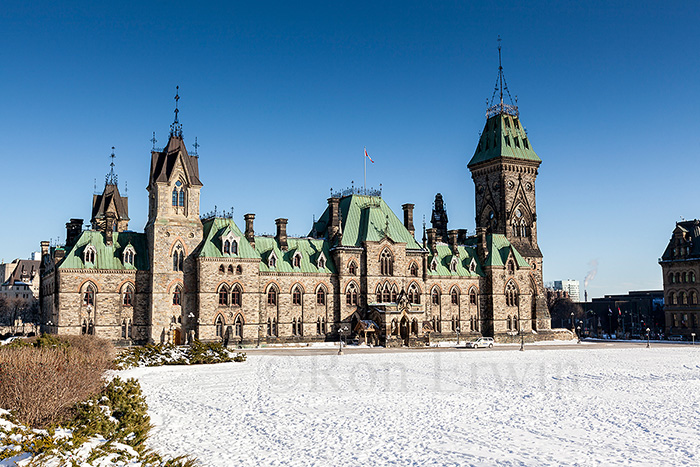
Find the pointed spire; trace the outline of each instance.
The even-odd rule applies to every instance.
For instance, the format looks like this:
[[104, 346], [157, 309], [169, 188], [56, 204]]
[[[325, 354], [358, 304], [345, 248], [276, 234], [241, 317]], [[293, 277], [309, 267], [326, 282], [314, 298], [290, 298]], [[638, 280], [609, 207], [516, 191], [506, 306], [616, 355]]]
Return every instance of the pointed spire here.
[[170, 136], [172, 137], [174, 136], [182, 139], [183, 136], [182, 131], [182, 126], [179, 122], [178, 116], [179, 112], [179, 98], [180, 100], [179, 91], [179, 84], [176, 88], [175, 104], [174, 117], [174, 121], [170, 128]]
[[110, 167], [110, 172], [106, 175], [105, 184], [106, 185], [117, 185], [117, 176], [114, 171], [115, 147], [112, 147], [112, 151], [110, 156], [111, 160]]
[[[498, 39], [498, 50], [499, 62], [498, 75], [490, 103], [486, 115], [489, 118], [495, 115], [506, 114], [517, 117], [519, 116], [517, 104], [517, 98], [515, 103], [509, 92], [503, 71], [502, 63], [501, 42], [501, 38], [499, 34]], [[510, 100], [510, 104], [505, 104], [503, 98], [505, 92]], [[499, 95], [499, 102], [494, 105], [496, 94], [497, 91]]]

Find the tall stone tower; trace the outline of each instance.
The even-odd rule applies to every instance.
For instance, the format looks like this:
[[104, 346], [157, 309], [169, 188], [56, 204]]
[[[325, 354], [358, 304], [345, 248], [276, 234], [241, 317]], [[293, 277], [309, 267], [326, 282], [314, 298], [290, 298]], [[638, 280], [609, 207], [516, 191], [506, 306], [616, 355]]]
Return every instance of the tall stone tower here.
[[148, 189], [149, 197], [149, 213], [146, 232], [150, 257], [150, 339], [155, 342], [167, 341], [170, 337], [175, 344], [184, 342], [187, 330], [192, 329], [197, 315], [196, 263], [192, 254], [202, 240], [202, 224], [200, 220], [200, 190], [203, 185], [199, 179], [198, 157], [189, 155], [183, 140], [182, 128], [178, 120], [179, 92], [176, 96], [175, 117], [166, 147], [160, 152], [152, 151]]
[[[127, 230], [129, 221], [128, 212], [128, 198], [120, 194], [118, 187], [118, 181], [117, 176], [114, 170], [114, 161], [115, 155], [113, 146], [111, 156], [110, 171], [105, 178], [105, 186], [102, 194], [93, 194], [92, 212], [91, 219], [92, 229], [105, 232], [121, 232]], [[79, 234], [80, 230], [76, 233]]]
[[[498, 244], [504, 236], [530, 266], [529, 270], [514, 257], [513, 263], [522, 277], [515, 282], [521, 300], [517, 300], [518, 314], [521, 318], [526, 310], [533, 329], [550, 329], [542, 279], [542, 255], [537, 240], [536, 181], [541, 160], [535, 152], [521, 123], [517, 105], [504, 103], [504, 92], [510, 97], [504, 77], [500, 59], [501, 49], [499, 45], [499, 62], [498, 85], [486, 114], [487, 119], [475, 152], [468, 165], [475, 185], [476, 227], [485, 255], [492, 251], [486, 246]], [[503, 275], [492, 269], [489, 283], [490, 293], [493, 297], [494, 325], [497, 334], [499, 300], [508, 286], [509, 274]], [[485, 265], [499, 263], [484, 258]], [[527, 300], [528, 310], [521, 309]], [[508, 270], [508, 264], [497, 266]], [[494, 104], [496, 96], [500, 100]], [[486, 269], [498, 268], [494, 266]]]

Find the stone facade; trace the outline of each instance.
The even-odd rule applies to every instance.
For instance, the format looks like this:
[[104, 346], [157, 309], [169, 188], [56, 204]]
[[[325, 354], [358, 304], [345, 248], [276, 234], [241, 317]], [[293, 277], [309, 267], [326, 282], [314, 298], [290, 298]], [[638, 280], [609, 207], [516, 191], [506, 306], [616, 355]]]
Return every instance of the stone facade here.
[[662, 268], [663, 275], [665, 325], [665, 331], [667, 335], [682, 335], [689, 339], [692, 333], [700, 337], [700, 306], [698, 298], [700, 291], [698, 280], [700, 276], [700, 220], [692, 220], [677, 223], [667, 246], [659, 262]]
[[278, 219], [276, 236], [255, 236], [253, 213], [246, 214], [243, 232], [228, 213], [200, 215], [199, 157], [188, 155], [177, 120], [173, 125], [167, 146], [161, 151], [152, 151], [148, 190], [149, 208], [145, 233], [128, 232], [128, 200], [120, 195], [112, 168], [103, 194], [94, 196], [92, 230], [82, 230], [82, 219], [70, 219], [66, 245], [54, 247], [42, 241], [41, 306], [46, 330], [62, 334], [97, 334], [122, 343], [209, 341], [221, 340], [232, 345], [337, 340], [342, 333], [387, 346], [424, 344], [429, 340], [490, 335], [501, 341], [569, 338], [569, 330], [551, 330], [542, 279], [542, 255], [538, 245], [535, 186], [540, 160], [530, 147], [516, 113], [498, 112], [489, 116], [474, 156], [469, 164], [476, 190], [476, 235], [467, 236], [467, 229], [448, 230], [448, 219], [441, 194], [436, 195], [431, 228], [424, 232], [422, 243], [416, 242], [412, 203], [403, 204], [403, 221], [386, 205], [379, 192], [352, 189], [330, 195], [328, 206], [306, 237], [287, 237], [285, 219]]

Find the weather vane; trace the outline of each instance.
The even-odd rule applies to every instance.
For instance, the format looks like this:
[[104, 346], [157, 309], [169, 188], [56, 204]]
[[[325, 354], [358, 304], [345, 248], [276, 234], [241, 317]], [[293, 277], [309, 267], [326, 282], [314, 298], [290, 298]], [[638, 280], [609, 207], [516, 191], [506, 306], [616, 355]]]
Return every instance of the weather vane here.
[[194, 146], [194, 154], [197, 158], [198, 156], [198, 148], [200, 145], [198, 144], [197, 137], [195, 137], [195, 142], [193, 146]]
[[180, 98], [179, 93], [179, 84], [176, 88], [176, 95], [174, 98], [176, 103], [174, 113], [175, 115], [173, 124], [171, 126], [171, 136], [176, 136], [182, 139], [182, 126], [179, 122], [178, 118], [179, 110], [179, 106], [178, 108]]
[[156, 137], [156, 133], [154, 130], [152, 138], [150, 141], [152, 142], [152, 150], [155, 151], [155, 145], [157, 141]]
[[110, 157], [111, 159], [110, 168], [110, 172], [107, 174], [105, 184], [116, 185], [117, 185], [117, 176], [114, 171], [115, 163], [114, 164], [115, 154], [115, 148], [114, 146], [110, 149], [112, 149]]

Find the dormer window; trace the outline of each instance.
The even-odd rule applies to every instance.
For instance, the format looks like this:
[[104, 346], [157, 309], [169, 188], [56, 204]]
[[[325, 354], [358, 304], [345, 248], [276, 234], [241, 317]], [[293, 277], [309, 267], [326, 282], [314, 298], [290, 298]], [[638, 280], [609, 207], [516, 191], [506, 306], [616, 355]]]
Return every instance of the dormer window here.
[[296, 252], [293, 257], [292, 259], [292, 263], [294, 268], [300, 268], [301, 264], [301, 254], [298, 252]]
[[318, 268], [321, 269], [325, 269], [326, 267], [326, 259], [324, 255], [322, 254], [321, 254], [318, 259], [317, 264]]
[[229, 232], [225, 234], [220, 237], [222, 253], [226, 255], [231, 255], [229, 254], [237, 255], [238, 253], [239, 238], [234, 235], [230, 230]]
[[274, 252], [272, 252], [269, 257], [268, 260], [268, 267], [271, 268], [276, 268], [277, 258]]
[[473, 273], [474, 272], [476, 271], [476, 262], [473, 258], [471, 262], [470, 261], [469, 271]]
[[123, 262], [126, 266], [126, 264], [133, 266], [134, 264], [135, 251], [133, 247], [130, 245], [124, 250], [123, 257]]
[[452, 259], [450, 263], [450, 271], [452, 272], [456, 272], [457, 270], [458, 261], [456, 257]]
[[436, 271], [437, 267], [437, 260], [434, 258], [431, 263], [430, 266], [430, 270], [432, 271]]
[[93, 263], [94, 265], [96, 258], [96, 250], [94, 246], [93, 245], [89, 245], [85, 248], [84, 253], [84, 262], [87, 263]]

